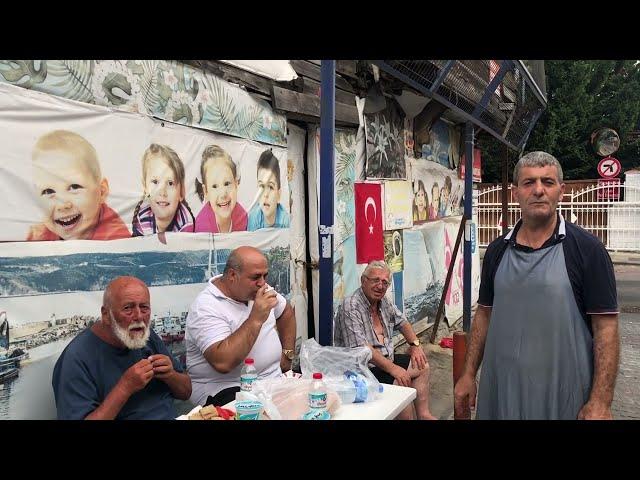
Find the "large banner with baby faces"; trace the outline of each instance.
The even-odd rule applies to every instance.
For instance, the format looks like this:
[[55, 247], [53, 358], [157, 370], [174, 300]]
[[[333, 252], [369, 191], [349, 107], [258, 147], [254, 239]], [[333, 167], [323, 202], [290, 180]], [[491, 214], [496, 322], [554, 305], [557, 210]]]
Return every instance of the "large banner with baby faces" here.
[[[0, 83], [0, 141], [4, 152], [0, 159], [0, 184], [6, 201], [0, 212], [0, 321], [9, 320], [9, 348], [0, 348], [0, 357], [24, 352], [17, 377], [0, 382], [0, 419], [55, 419], [51, 375], [59, 354], [79, 332], [99, 319], [102, 293], [109, 282], [119, 275], [134, 275], [150, 286], [152, 318], [150, 323], [179, 361], [185, 362], [184, 326], [189, 306], [211, 276], [221, 272], [231, 249], [241, 245], [255, 246], [266, 255], [269, 265], [268, 282], [288, 299], [293, 298], [290, 248], [290, 224], [300, 216], [291, 217], [290, 179], [302, 165], [302, 146], [293, 157], [285, 148], [171, 124], [136, 113], [123, 112], [64, 99]], [[298, 333], [297, 345], [306, 337], [306, 331]]]
[[107, 240], [167, 232], [203, 232], [222, 233], [258, 230], [264, 228], [289, 228], [290, 212], [286, 149], [175, 125], [138, 114], [121, 112], [59, 98], [0, 83], [0, 143], [4, 148], [0, 162], [0, 186], [5, 193], [6, 203], [0, 214], [0, 241]]

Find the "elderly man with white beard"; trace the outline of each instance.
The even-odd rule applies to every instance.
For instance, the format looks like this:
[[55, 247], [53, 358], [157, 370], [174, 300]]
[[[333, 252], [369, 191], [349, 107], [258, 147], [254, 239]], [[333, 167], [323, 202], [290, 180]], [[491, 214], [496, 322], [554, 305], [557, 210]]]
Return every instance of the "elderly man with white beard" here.
[[187, 400], [191, 394], [191, 380], [167, 349], [158, 335], [150, 329], [149, 323], [151, 310], [149, 289], [142, 281], [134, 277], [118, 277], [109, 284], [104, 293], [101, 311], [101, 320], [77, 335], [61, 354], [54, 368], [52, 383], [55, 397], [58, 419], [172, 419], [177, 417], [172, 398]]

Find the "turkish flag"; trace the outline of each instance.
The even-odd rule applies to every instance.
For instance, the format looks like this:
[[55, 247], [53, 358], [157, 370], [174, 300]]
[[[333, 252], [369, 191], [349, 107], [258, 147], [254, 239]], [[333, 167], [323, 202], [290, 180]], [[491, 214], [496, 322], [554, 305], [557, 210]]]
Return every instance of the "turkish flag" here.
[[358, 264], [367, 263], [374, 260], [384, 260], [383, 225], [383, 216], [381, 200], [381, 185], [374, 183], [354, 183], [355, 209], [355, 228], [356, 256]]

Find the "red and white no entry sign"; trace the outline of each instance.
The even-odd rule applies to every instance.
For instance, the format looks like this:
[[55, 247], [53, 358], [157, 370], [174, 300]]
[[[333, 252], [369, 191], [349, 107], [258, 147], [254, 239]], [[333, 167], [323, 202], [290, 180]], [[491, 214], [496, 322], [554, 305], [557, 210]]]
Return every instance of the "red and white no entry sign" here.
[[603, 158], [599, 163], [597, 169], [600, 176], [604, 178], [610, 178], [617, 177], [621, 172], [621, 164], [616, 158], [608, 156], [610, 157]]

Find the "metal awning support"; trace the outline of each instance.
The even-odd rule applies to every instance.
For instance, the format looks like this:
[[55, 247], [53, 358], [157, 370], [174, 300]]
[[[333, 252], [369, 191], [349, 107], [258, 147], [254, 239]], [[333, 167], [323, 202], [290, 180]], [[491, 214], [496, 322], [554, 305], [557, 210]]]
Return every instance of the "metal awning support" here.
[[433, 98], [438, 102], [453, 110], [467, 121], [472, 122], [489, 133], [497, 139], [512, 149], [517, 150], [517, 147], [505, 139], [497, 132], [486, 125], [482, 124], [478, 118], [460, 109], [448, 100], [440, 95], [433, 92], [428, 88], [415, 81], [403, 73], [391, 67], [385, 61], [371, 61], [372, 63], [391, 75], [401, 80], [429, 98]]
[[333, 307], [333, 234], [334, 212], [334, 163], [335, 157], [334, 148], [335, 126], [335, 60], [321, 60], [321, 101], [320, 122], [321, 126], [320, 139], [320, 167], [319, 204], [320, 208], [319, 221], [319, 317], [318, 321], [319, 331], [318, 340], [322, 346], [332, 345]]
[[531, 123], [528, 128], [526, 133], [522, 140], [522, 141], [518, 147], [519, 147], [519, 153], [522, 154], [522, 153], [530, 135], [533, 129], [539, 118], [542, 114], [544, 110], [537, 111]]
[[449, 60], [442, 69], [440, 73], [434, 82], [430, 89], [431, 92], [436, 92], [441, 85], [451, 69], [455, 65], [455, 60]]
[[490, 98], [501, 83], [507, 72], [513, 67], [513, 61], [509, 60], [504, 60], [501, 65], [499, 70], [487, 86], [480, 101], [476, 106], [473, 112], [473, 117], [480, 121], [480, 116], [483, 110], [487, 107]]

